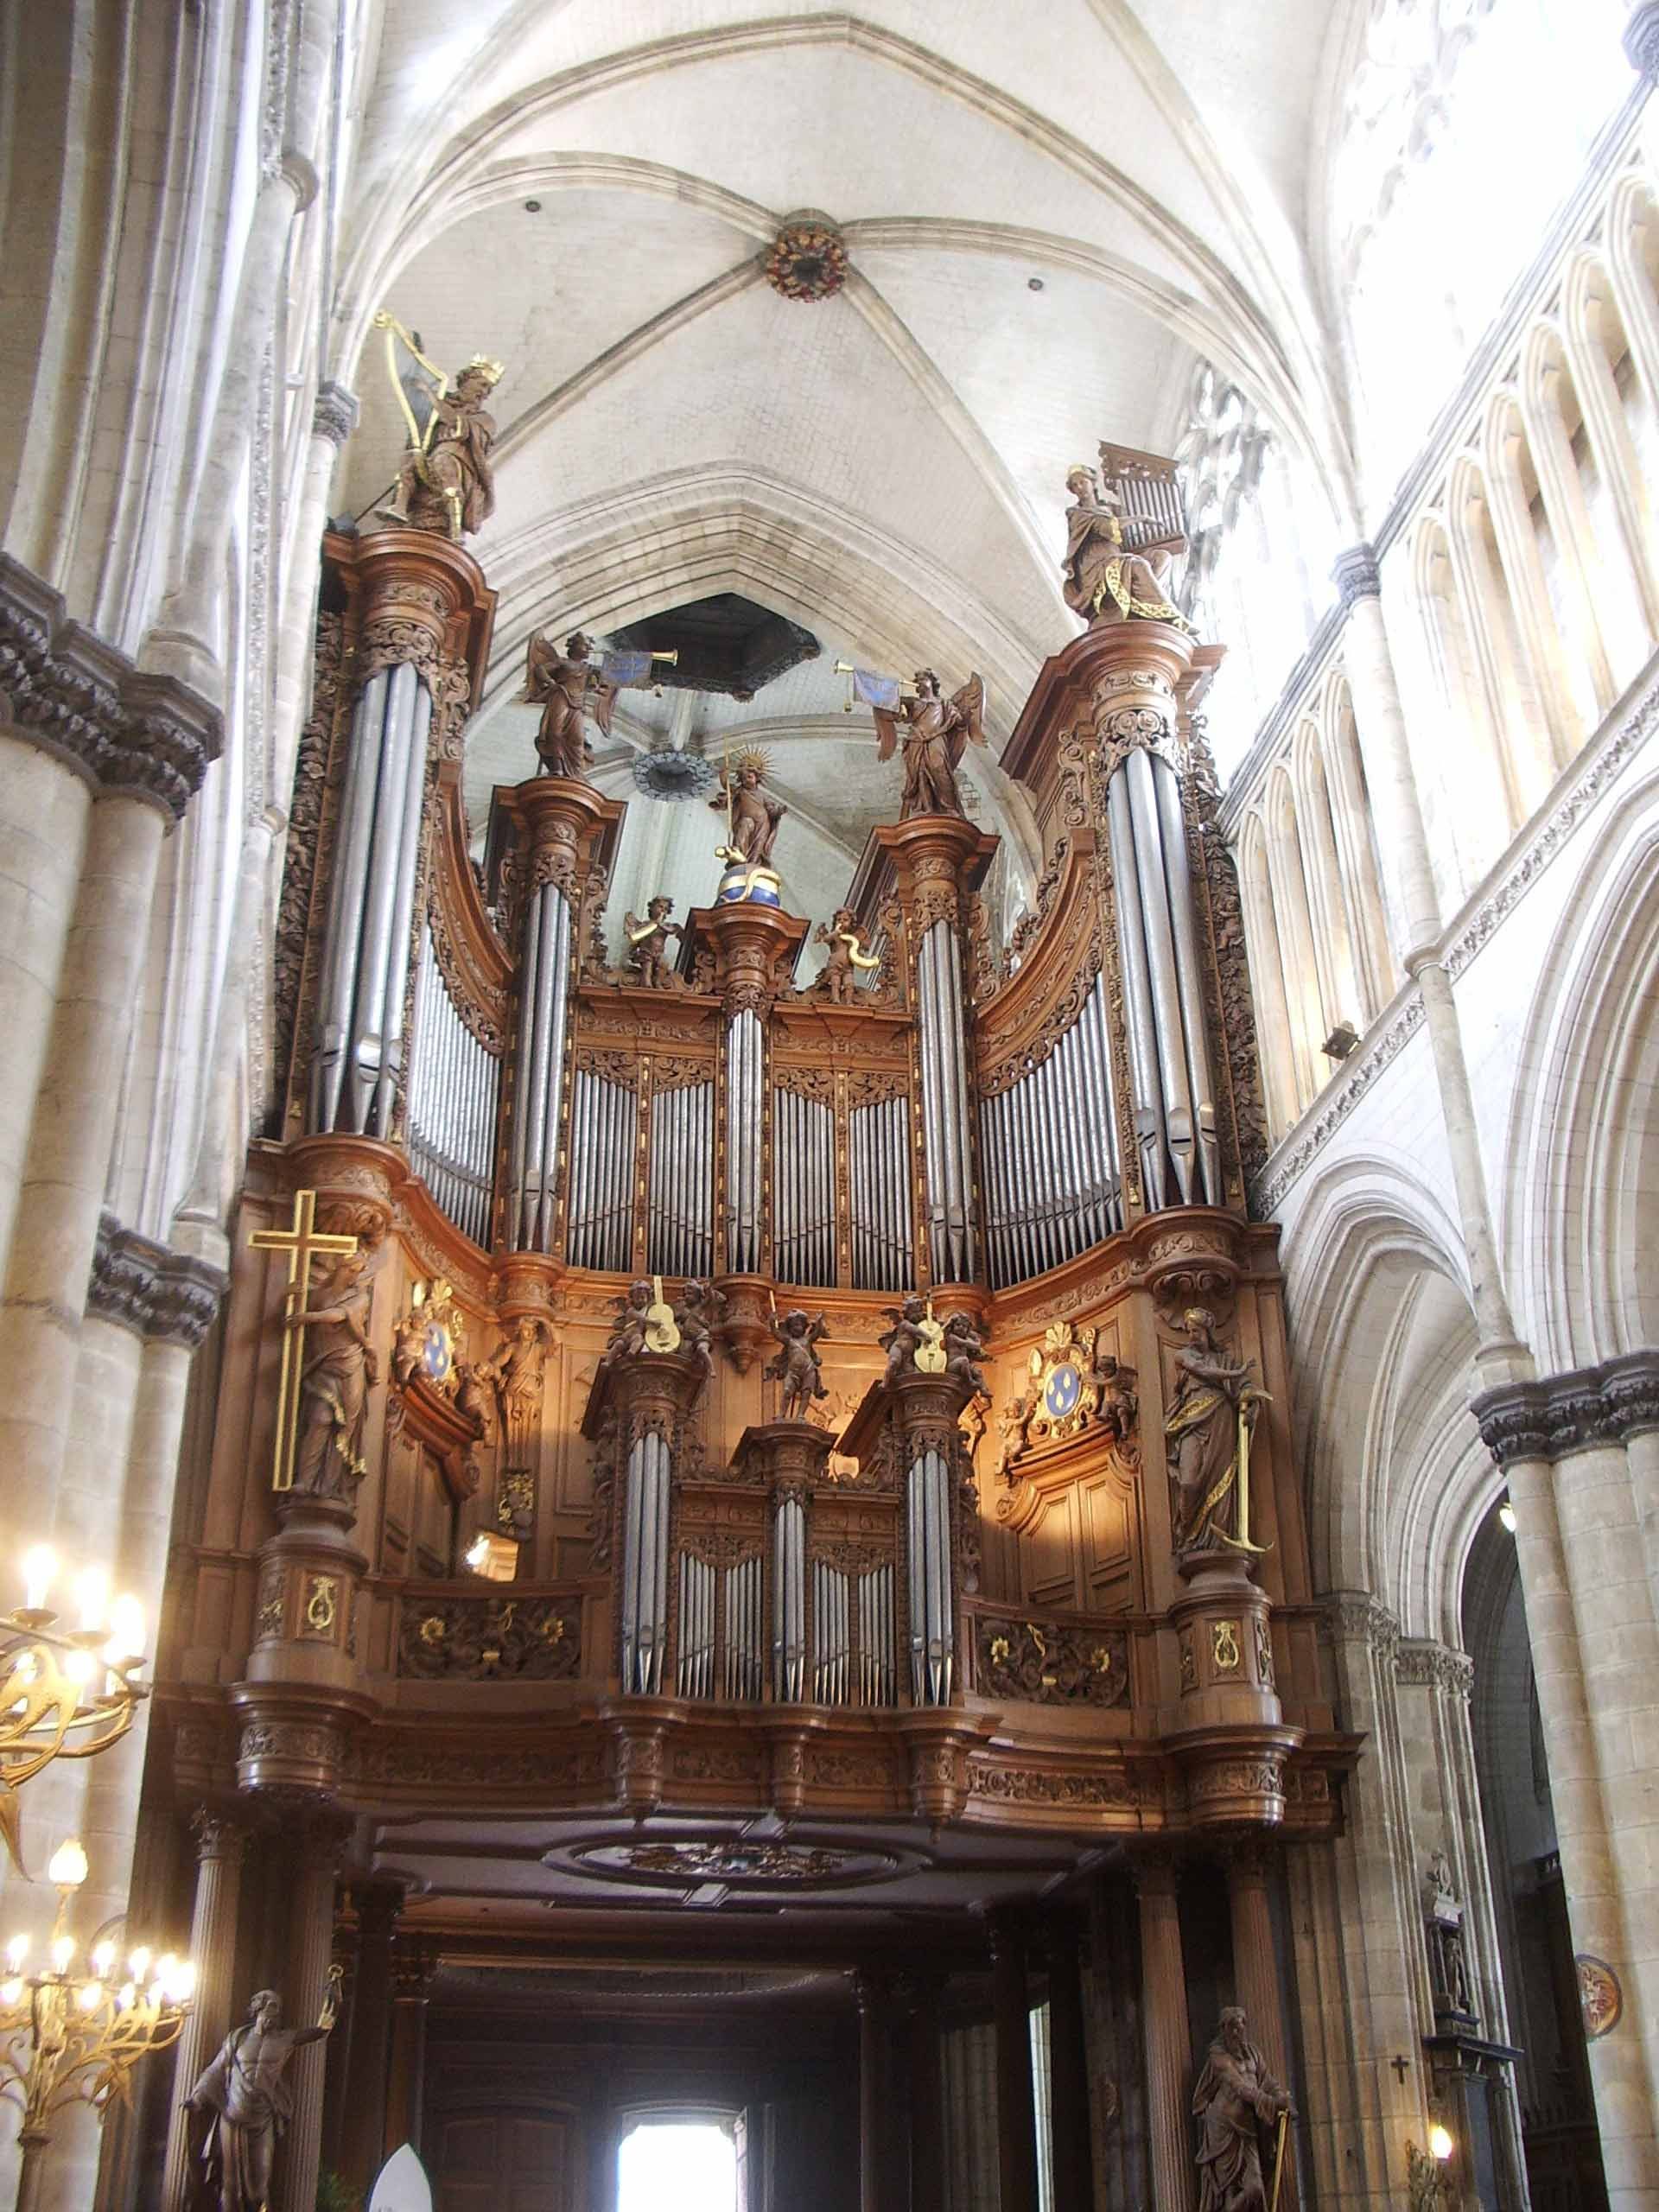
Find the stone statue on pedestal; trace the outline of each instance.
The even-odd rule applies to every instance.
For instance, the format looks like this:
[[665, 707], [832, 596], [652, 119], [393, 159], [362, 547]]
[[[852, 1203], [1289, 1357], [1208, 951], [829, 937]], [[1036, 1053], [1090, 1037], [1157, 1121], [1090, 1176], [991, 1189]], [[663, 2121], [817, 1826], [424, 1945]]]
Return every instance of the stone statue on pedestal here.
[[816, 1347], [830, 1332], [827, 1319], [822, 1313], [810, 1320], [804, 1310], [795, 1309], [772, 1321], [772, 1332], [781, 1348], [765, 1370], [766, 1376], [782, 1383], [780, 1419], [786, 1421], [807, 1419], [810, 1402], [828, 1396]]
[[339, 1969], [333, 1970], [317, 2025], [296, 2029], [281, 2027], [281, 1999], [270, 1989], [257, 1993], [251, 2002], [247, 2024], [232, 2031], [191, 2091], [186, 2103], [193, 2112], [212, 2115], [202, 2157], [210, 2187], [217, 2187], [219, 2212], [265, 2212], [270, 2201], [276, 2145], [292, 2113], [292, 2093], [285, 2077], [295, 2049], [326, 2037], [334, 2024], [338, 1999]]
[[1249, 2041], [1245, 2012], [1235, 2006], [1224, 2008], [1194, 2091], [1192, 2109], [1198, 2123], [1199, 2212], [1268, 2212], [1268, 2194], [1263, 2180], [1262, 2133], [1293, 2110], [1289, 2094], [1271, 2074], [1257, 2049]]
[[1215, 1316], [1204, 1308], [1192, 1308], [1181, 1317], [1190, 1341], [1174, 1358], [1180, 1380], [1165, 1423], [1166, 1459], [1173, 1491], [1173, 1530], [1177, 1552], [1226, 1548], [1233, 1540], [1241, 1408], [1253, 1402], [1248, 1387], [1255, 1363], [1230, 1360], [1217, 1341]]

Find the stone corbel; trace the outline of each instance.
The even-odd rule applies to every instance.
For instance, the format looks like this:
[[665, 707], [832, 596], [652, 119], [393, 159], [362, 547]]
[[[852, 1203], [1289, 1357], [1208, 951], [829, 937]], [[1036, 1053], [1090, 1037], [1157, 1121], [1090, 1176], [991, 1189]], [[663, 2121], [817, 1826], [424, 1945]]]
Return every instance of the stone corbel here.
[[123, 1226], [107, 1209], [100, 1216], [87, 1297], [87, 1313], [128, 1329], [145, 1341], [173, 1343], [193, 1351], [200, 1344], [217, 1313], [228, 1281], [224, 1271], [201, 1260], [181, 1254]]

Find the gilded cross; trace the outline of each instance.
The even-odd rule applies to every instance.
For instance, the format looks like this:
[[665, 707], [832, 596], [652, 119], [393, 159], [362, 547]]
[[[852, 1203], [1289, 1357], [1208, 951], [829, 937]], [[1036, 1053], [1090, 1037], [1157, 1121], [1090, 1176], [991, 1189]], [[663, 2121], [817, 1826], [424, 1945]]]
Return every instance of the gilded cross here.
[[295, 1192], [293, 1219], [289, 1228], [253, 1230], [249, 1240], [251, 1248], [287, 1253], [289, 1261], [284, 1296], [284, 1313], [272, 1484], [275, 1491], [284, 1491], [292, 1488], [297, 1428], [300, 1344], [311, 1261], [318, 1255], [348, 1255], [356, 1251], [359, 1240], [353, 1235], [323, 1233], [315, 1228], [316, 1191], [302, 1188]]

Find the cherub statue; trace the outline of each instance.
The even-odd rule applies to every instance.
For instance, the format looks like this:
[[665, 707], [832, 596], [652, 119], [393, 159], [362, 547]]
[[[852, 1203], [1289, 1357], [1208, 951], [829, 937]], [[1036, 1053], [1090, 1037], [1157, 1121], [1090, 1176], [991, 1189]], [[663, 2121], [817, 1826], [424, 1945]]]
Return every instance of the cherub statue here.
[[667, 895], [660, 894], [649, 900], [646, 917], [642, 919], [630, 912], [625, 915], [625, 928], [630, 966], [635, 970], [639, 982], [648, 988], [670, 988], [676, 975], [669, 956], [669, 939], [683, 937], [683, 926], [669, 919], [673, 902]]
[[967, 1385], [976, 1394], [984, 1390], [984, 1377], [977, 1362], [985, 1356], [986, 1348], [969, 1315], [958, 1312], [949, 1316], [944, 1324], [944, 1340], [946, 1355], [945, 1374]]
[[683, 1287], [681, 1301], [673, 1313], [685, 1350], [700, 1361], [703, 1372], [698, 1392], [699, 1399], [713, 1376], [712, 1332], [724, 1325], [728, 1304], [722, 1294], [698, 1280], [688, 1279]]
[[457, 1363], [456, 1408], [477, 1424], [480, 1444], [493, 1447], [499, 1439], [499, 1366], [493, 1358]]
[[620, 1313], [601, 1359], [601, 1365], [610, 1365], [620, 1359], [637, 1357], [646, 1350], [650, 1313], [654, 1300], [653, 1284], [647, 1279], [632, 1282], [621, 1303]]
[[929, 668], [915, 674], [915, 696], [902, 701], [897, 709], [873, 708], [878, 734], [877, 759], [889, 760], [902, 740], [905, 784], [900, 820], [921, 815], [965, 816], [955, 775], [968, 739], [982, 745], [983, 684], [976, 672], [946, 702], [942, 699], [940, 678]]
[[[409, 439], [393, 502], [383, 512], [415, 528], [442, 531], [454, 540], [477, 531], [494, 509], [493, 474], [489, 455], [497, 425], [483, 404], [503, 374], [503, 364], [477, 355], [456, 375], [452, 388], [443, 372], [422, 353], [414, 337], [384, 310], [373, 321], [386, 334], [388, 364], [408, 427]], [[423, 425], [417, 420], [395, 361], [394, 338], [401, 339], [419, 371], [413, 380], [428, 417]]]
[[816, 1346], [829, 1334], [829, 1324], [823, 1312], [811, 1320], [803, 1310], [795, 1309], [772, 1320], [772, 1332], [780, 1344], [780, 1351], [766, 1366], [766, 1376], [782, 1383], [780, 1419], [786, 1421], [807, 1419], [810, 1402], [828, 1397]]
[[827, 961], [817, 982], [831, 1003], [844, 1005], [855, 1002], [858, 975], [880, 969], [880, 957], [864, 951], [853, 909], [844, 908], [837, 910], [830, 925], [819, 924], [813, 941], [830, 947]]
[[1135, 1370], [1121, 1363], [1110, 1353], [1103, 1353], [1097, 1357], [1090, 1378], [1096, 1391], [1096, 1419], [1120, 1443], [1128, 1442], [1138, 1418], [1138, 1399]]
[[883, 1309], [894, 1325], [877, 1340], [887, 1354], [887, 1363], [883, 1380], [889, 1385], [914, 1363], [914, 1353], [928, 1341], [925, 1325], [927, 1311], [925, 1300], [917, 1294], [907, 1295], [898, 1309]]
[[1185, 550], [1186, 539], [1179, 533], [1149, 540], [1129, 550], [1125, 545], [1121, 496], [1109, 487], [1103, 489], [1095, 469], [1080, 463], [1069, 471], [1065, 482], [1075, 503], [1067, 510], [1068, 537], [1063, 564], [1063, 596], [1069, 607], [1091, 623], [1149, 618], [1189, 627], [1167, 595], [1164, 582], [1173, 558]]
[[412, 1304], [410, 1310], [395, 1323], [391, 1363], [392, 1375], [398, 1388], [407, 1388], [422, 1368], [425, 1344], [425, 1321], [420, 1307]]
[[593, 641], [581, 631], [570, 634], [562, 655], [540, 630], [529, 639], [523, 699], [543, 709], [536, 741], [542, 773], [582, 782], [594, 755], [585, 733], [588, 715], [604, 736], [610, 734], [618, 687], [605, 682], [592, 658]]
[[1035, 1408], [1033, 1400], [1025, 1395], [1015, 1395], [996, 1417], [1001, 1450], [996, 1471], [999, 1479], [1010, 1485], [1015, 1479], [1014, 1468], [1028, 1447], [1028, 1427]]
[[753, 867], [771, 868], [778, 824], [788, 809], [765, 791], [763, 781], [769, 763], [766, 755], [756, 749], [739, 753], [729, 768], [722, 767], [719, 791], [707, 802], [712, 810], [728, 811], [729, 825], [727, 844], [739, 862]]

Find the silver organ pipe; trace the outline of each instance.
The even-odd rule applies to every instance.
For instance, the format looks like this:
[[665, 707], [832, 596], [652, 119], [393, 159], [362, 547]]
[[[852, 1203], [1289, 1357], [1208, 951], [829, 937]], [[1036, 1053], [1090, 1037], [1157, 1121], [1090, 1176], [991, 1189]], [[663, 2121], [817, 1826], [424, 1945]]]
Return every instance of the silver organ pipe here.
[[779, 1085], [773, 1090], [773, 1272], [781, 1281], [832, 1287], [836, 1280], [835, 1117], [832, 1105]]
[[651, 1100], [651, 1149], [647, 1190], [647, 1268], [664, 1274], [703, 1276], [713, 1271], [713, 1184], [715, 1086], [713, 1077], [655, 1091]]
[[1180, 791], [1177, 779], [1165, 762], [1154, 759], [1151, 764], [1158, 818], [1161, 828], [1166, 893], [1173, 925], [1184, 1039], [1196, 1123], [1199, 1173], [1197, 1194], [1219, 1205], [1223, 1197], [1213, 1084], [1211, 1079], [1205, 1012], [1203, 969], [1192, 888], [1192, 872]]
[[660, 1693], [667, 1628], [671, 1457], [666, 1440], [648, 1433], [636, 1439], [630, 1450], [626, 1472], [624, 1559], [620, 1604], [621, 1681], [625, 1693], [652, 1695]]
[[687, 1551], [680, 1554], [677, 1591], [678, 1614], [676, 1669], [676, 1694], [684, 1698], [706, 1698], [714, 1695], [715, 1639], [715, 1567]]
[[404, 1018], [432, 699], [412, 664], [399, 663], [377, 671], [362, 690], [354, 710], [334, 865], [312, 1059], [310, 1125], [313, 1130], [346, 1129], [384, 1138], [391, 1135], [404, 1042]]
[[950, 1535], [950, 1474], [944, 1455], [928, 1448], [911, 1463], [906, 1483], [907, 1582], [912, 1700], [914, 1704], [944, 1705], [950, 1698], [954, 1661], [954, 1626]]
[[1108, 820], [1113, 871], [1117, 940], [1123, 985], [1130, 1085], [1129, 1106], [1147, 1211], [1159, 1211], [1169, 1204], [1166, 1140], [1152, 986], [1145, 938], [1128, 781], [1120, 774], [1113, 778], [1108, 794]]
[[727, 1029], [727, 1267], [731, 1272], [754, 1274], [761, 1270], [764, 1032], [755, 1010], [742, 1007], [732, 1018]]
[[765, 1674], [763, 1639], [763, 1561], [758, 1554], [740, 1560], [725, 1570], [725, 1646], [722, 1694], [730, 1701], [757, 1702], [763, 1697]]
[[954, 929], [944, 920], [934, 923], [923, 938], [918, 960], [918, 1019], [923, 1078], [923, 1128], [928, 1230], [933, 1278], [939, 1282], [970, 1280], [977, 1265], [967, 1088], [966, 1042], [959, 948]]
[[574, 1080], [569, 1134], [566, 1255], [571, 1265], [599, 1270], [624, 1271], [630, 1266], [632, 1244], [633, 1155], [638, 1110], [637, 1095], [632, 1085], [578, 1065]]
[[423, 926], [413, 1035], [410, 1052], [407, 1137], [411, 1163], [446, 1217], [478, 1244], [488, 1244], [496, 1122], [501, 1063], [472, 1033], [456, 1006], [432, 948], [429, 928]]
[[1055, 1043], [1047, 1058], [1003, 1091], [985, 1096], [979, 1107], [990, 1276], [998, 1289], [1022, 1281], [1078, 1255], [1125, 1224], [1104, 978], [1098, 975], [1077, 1021]]
[[563, 1129], [563, 1096], [573, 927], [569, 903], [557, 885], [547, 882], [537, 888], [528, 903], [520, 970], [520, 996], [516, 1052], [517, 1074], [508, 1206], [508, 1240], [515, 1250], [551, 1250], [560, 1142]]
[[907, 1100], [902, 1096], [852, 1107], [849, 1117], [849, 1165], [854, 1287], [862, 1289], [898, 1291], [909, 1287], [914, 1275], [913, 1231]]
[[772, 1649], [773, 1698], [779, 1702], [800, 1702], [804, 1692], [807, 1627], [805, 1594], [805, 1509], [799, 1495], [785, 1495], [776, 1502], [772, 1534]]

